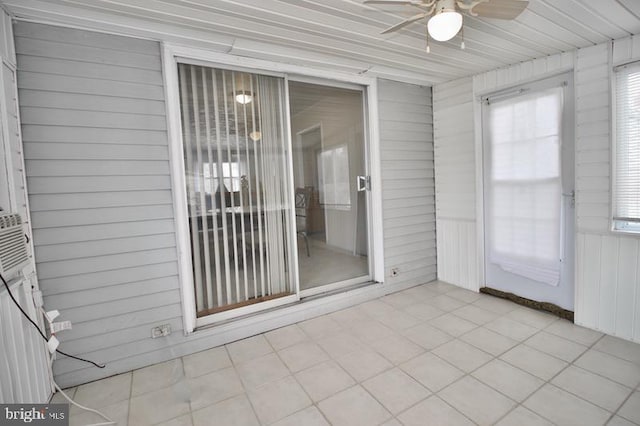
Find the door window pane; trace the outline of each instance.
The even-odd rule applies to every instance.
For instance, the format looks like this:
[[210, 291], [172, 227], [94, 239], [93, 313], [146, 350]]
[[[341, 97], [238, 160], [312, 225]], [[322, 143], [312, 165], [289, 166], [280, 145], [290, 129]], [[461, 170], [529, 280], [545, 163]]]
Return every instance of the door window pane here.
[[202, 316], [293, 293], [289, 267], [290, 249], [288, 232], [292, 204], [287, 169], [288, 145], [285, 132], [284, 79], [186, 64], [179, 64], [179, 76], [183, 140], [191, 246], [197, 315]]

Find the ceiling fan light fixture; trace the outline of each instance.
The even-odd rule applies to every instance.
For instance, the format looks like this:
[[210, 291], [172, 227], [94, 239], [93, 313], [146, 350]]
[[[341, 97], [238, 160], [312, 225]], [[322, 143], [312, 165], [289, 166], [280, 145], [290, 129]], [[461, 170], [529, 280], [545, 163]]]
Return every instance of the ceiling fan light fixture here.
[[429, 35], [434, 39], [438, 41], [447, 41], [451, 39], [459, 32], [462, 27], [463, 22], [463, 18], [461, 14], [455, 10], [455, 5], [453, 9], [443, 8], [438, 8], [435, 15], [429, 19], [427, 24]]
[[247, 91], [237, 91], [235, 95], [235, 100], [239, 103], [243, 105], [245, 105], [251, 103], [253, 99], [253, 97], [251, 93]]

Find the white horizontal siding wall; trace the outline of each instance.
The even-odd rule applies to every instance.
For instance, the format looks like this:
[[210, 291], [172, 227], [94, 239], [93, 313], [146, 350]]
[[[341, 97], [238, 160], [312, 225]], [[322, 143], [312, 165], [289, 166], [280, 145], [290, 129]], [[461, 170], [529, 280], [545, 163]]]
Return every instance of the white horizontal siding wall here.
[[624, 338], [640, 342], [640, 237], [611, 232], [611, 173], [610, 154], [612, 141], [611, 88], [611, 74], [614, 66], [640, 59], [640, 37], [636, 36], [579, 50], [576, 62], [576, 101], [577, 130], [576, 135], [577, 217], [577, 268], [576, 323]]
[[470, 77], [449, 82], [435, 86], [433, 90], [434, 102], [434, 144], [436, 200], [438, 279], [475, 291], [479, 289], [476, 214], [476, 168], [474, 128], [474, 113], [472, 80]]
[[[436, 278], [436, 257], [433, 140], [431, 88], [379, 79], [380, 150], [383, 186], [382, 187], [384, 227], [385, 285], [394, 286], [406, 286], [427, 282]], [[396, 277], [391, 277], [392, 268], [397, 268], [399, 273]]]
[[[63, 350], [102, 362], [115, 363], [114, 370], [128, 358], [155, 351], [169, 343], [149, 339], [150, 329], [156, 323], [170, 323], [174, 333], [167, 341], [183, 339], [177, 266], [162, 74], [159, 43], [41, 25], [19, 22], [15, 27], [18, 62], [18, 82], [24, 145], [38, 274], [47, 309], [60, 309], [63, 320], [73, 321], [73, 329], [60, 334]], [[54, 372], [62, 385], [76, 382], [75, 377], [93, 369], [86, 364], [62, 357], [54, 364]]]

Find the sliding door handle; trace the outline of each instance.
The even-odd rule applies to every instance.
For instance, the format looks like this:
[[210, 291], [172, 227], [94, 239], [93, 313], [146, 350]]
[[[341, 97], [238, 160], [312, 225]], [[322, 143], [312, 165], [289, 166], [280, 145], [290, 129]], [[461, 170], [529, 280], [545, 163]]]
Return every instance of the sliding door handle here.
[[360, 192], [370, 190], [370, 176], [363, 176], [359, 175], [361, 176], [357, 176], [357, 191]]

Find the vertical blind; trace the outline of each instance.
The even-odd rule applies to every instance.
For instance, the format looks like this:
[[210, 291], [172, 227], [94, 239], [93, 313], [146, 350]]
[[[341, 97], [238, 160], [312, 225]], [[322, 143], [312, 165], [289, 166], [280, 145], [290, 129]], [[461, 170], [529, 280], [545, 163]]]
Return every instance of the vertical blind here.
[[554, 88], [491, 102], [487, 107], [489, 124], [490, 163], [488, 193], [489, 249], [489, 260], [509, 272], [551, 285], [558, 285], [560, 276], [561, 184], [560, 150], [562, 122], [563, 88]]
[[616, 130], [615, 153], [615, 169], [614, 210], [613, 215], [615, 220], [640, 223], [640, 62], [617, 68], [615, 72], [616, 88]]
[[291, 293], [289, 266], [291, 251], [289, 235], [289, 212], [292, 207], [289, 180], [286, 175], [287, 150], [285, 124], [284, 79], [182, 63], [178, 65], [184, 153], [192, 258], [197, 314], [201, 316]]

